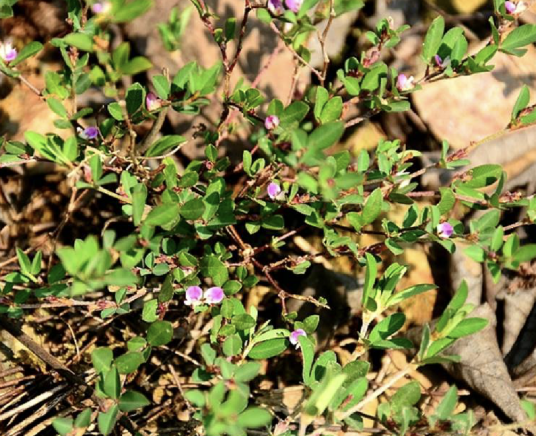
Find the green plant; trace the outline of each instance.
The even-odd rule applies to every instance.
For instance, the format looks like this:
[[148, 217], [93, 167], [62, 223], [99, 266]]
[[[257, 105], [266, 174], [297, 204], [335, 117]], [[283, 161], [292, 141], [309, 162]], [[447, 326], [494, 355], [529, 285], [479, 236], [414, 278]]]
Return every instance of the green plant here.
[[[132, 56], [128, 41], [111, 50], [109, 24], [131, 21], [152, 6], [149, 0], [90, 2], [67, 1], [72, 32], [51, 42], [65, 61], [61, 70], [46, 72], [44, 90], [32, 88], [58, 117], [53, 124], [65, 134], [25, 132], [25, 142], [5, 141], [0, 166], [11, 166], [47, 160], [64, 169], [75, 190], [71, 207], [89, 190], [114, 200], [119, 206], [127, 234], [108, 229], [57, 249], [45, 269], [41, 250], [30, 256], [17, 248], [19, 270], [3, 277], [1, 313], [14, 318], [25, 317], [25, 303], [50, 298], [94, 302], [103, 319], [115, 320], [127, 315], [143, 324], [145, 333], [133, 335], [116, 347], [97, 347], [90, 353], [94, 371], [94, 405], [72, 418], [60, 417], [53, 422], [54, 429], [63, 436], [94, 425], [106, 436], [130, 413], [151, 404], [147, 394], [131, 388], [132, 376], [158, 352], [174, 343], [177, 323], [171, 308], [179, 308], [192, 317], [205, 317], [211, 325], [196, 341], [195, 352], [201, 357], [191, 379], [200, 386], [184, 394], [207, 435], [245, 435], [249, 429], [270, 428], [275, 421], [273, 412], [256, 404], [251, 384], [261, 372], [261, 362], [300, 349], [305, 398], [296, 415], [284, 417], [285, 435], [326, 434], [334, 427], [362, 431], [362, 408], [419, 366], [456, 359], [441, 354], [458, 339], [484, 329], [487, 321], [469, 316], [474, 307], [466, 303], [467, 285], [462, 285], [435, 325], [425, 327], [420, 349], [409, 365], [379, 387], [368, 386], [370, 349], [412, 349], [411, 341], [396, 335], [405, 324], [405, 315], [395, 310], [402, 301], [435, 288], [434, 284], [420, 284], [401, 290], [398, 285], [408, 268], [396, 262], [386, 263], [385, 251], [397, 256], [414, 244], [439, 244], [452, 254], [458, 242], [467, 242], [466, 255], [486, 265], [497, 282], [502, 273], [536, 257], [536, 244], [522, 244], [511, 230], [535, 220], [536, 200], [503, 194], [506, 173], [500, 165], [487, 164], [468, 169], [438, 192], [420, 193], [417, 178], [430, 169], [459, 170], [467, 165], [467, 149], [452, 153], [444, 140], [439, 162], [415, 170], [418, 153], [395, 141], [381, 141], [372, 154], [364, 150], [355, 158], [347, 150], [331, 152], [347, 130], [363, 118], [343, 120], [346, 108], [359, 102], [367, 116], [410, 109], [409, 96], [427, 82], [490, 71], [493, 57], [499, 51], [519, 57], [536, 38], [536, 25], [525, 24], [505, 35], [516, 14], [507, 10], [504, 1], [496, 0], [489, 43], [474, 55], [467, 54], [468, 43], [461, 26], [446, 30], [443, 17], [434, 19], [425, 37], [422, 57], [428, 68], [419, 81], [395, 70], [379, 59], [379, 52], [396, 46], [409, 26], [393, 29], [389, 20], [382, 20], [367, 35], [372, 48], [358, 58], [350, 56], [332, 79], [328, 79], [329, 58], [320, 70], [312, 67], [306, 42], [319, 19], [328, 19], [325, 37], [334, 17], [364, 6], [360, 0], [244, 2], [244, 18], [240, 24], [232, 17], [220, 29], [203, 0], [192, 0], [193, 9], [173, 10], [168, 23], [159, 26], [166, 51], [178, 50], [191, 12], [196, 11], [220, 49], [223, 58], [207, 69], [192, 61], [171, 74], [153, 75], [151, 86], [136, 82], [124, 88], [122, 79], [147, 71], [152, 65], [145, 56]], [[327, 301], [289, 293], [277, 280], [278, 269], [304, 274], [317, 254], [296, 255], [286, 243], [289, 237], [305, 229], [321, 236], [324, 257], [350, 256], [364, 271], [362, 325], [350, 361], [342, 365], [331, 350], [316, 356], [314, 334], [320, 321], [317, 315], [298, 320], [295, 312], [286, 311], [288, 299], [303, 299], [319, 307], [327, 307]], [[270, 22], [287, 47], [316, 80], [301, 99], [286, 104], [275, 98], [267, 105], [261, 91], [241, 81], [232, 89], [230, 80], [239, 59], [245, 31], [254, 11], [263, 22]], [[179, 168], [171, 156], [191, 139], [171, 133], [157, 137], [169, 110], [192, 117], [200, 113], [214, 95], [222, 101], [220, 122], [201, 132], [205, 155]], [[419, 386], [409, 382], [378, 408], [378, 419], [389, 431], [402, 435], [423, 424]], [[453, 431], [468, 433], [475, 421], [471, 413], [454, 414], [458, 391], [453, 386], [425, 424], [431, 427], [448, 424]], [[237, 163], [221, 152], [220, 139], [230, 128], [230, 113], [239, 113], [247, 122], [253, 147], [243, 150], [242, 161]], [[262, 279], [281, 300], [282, 320], [264, 320], [255, 306], [245, 307], [244, 296]], [[13, 59], [3, 57], [0, 72], [27, 85], [17, 65], [40, 51], [43, 44], [32, 41]], [[528, 90], [523, 88], [506, 130], [534, 122], [536, 110], [529, 106]], [[77, 107], [77, 99], [95, 85], [113, 100], [99, 113], [88, 107]], [[450, 215], [455, 204], [485, 212], [466, 227]], [[508, 228], [499, 225], [504, 211], [526, 207], [526, 219]], [[372, 225], [384, 240], [372, 245], [359, 245], [359, 237], [370, 232]], [[386, 213], [396, 204], [406, 209], [402, 220], [395, 222]], [[146, 122], [153, 123], [149, 134], [139, 139], [136, 128]], [[127, 151], [121, 154], [112, 144], [120, 141]], [[230, 186], [236, 172], [243, 176], [236, 186]], [[265, 264], [264, 253], [273, 253], [272, 261]], [[236, 52], [228, 50], [229, 41], [236, 41]], [[92, 300], [95, 290], [103, 293], [97, 301]], [[431, 200], [426, 204], [415, 201], [426, 196]], [[11, 1], [0, 7], [6, 15]], [[149, 162], [158, 162], [157, 170], [150, 169]], [[132, 305], [144, 302], [140, 313]]]

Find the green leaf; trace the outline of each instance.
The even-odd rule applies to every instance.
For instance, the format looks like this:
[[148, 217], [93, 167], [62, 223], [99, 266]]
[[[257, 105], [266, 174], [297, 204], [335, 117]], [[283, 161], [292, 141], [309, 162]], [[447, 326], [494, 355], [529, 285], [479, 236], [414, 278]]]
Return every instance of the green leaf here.
[[250, 381], [254, 379], [259, 373], [261, 368], [261, 364], [256, 362], [248, 362], [238, 367], [235, 373], [234, 378], [235, 382], [245, 383]]
[[125, 64], [121, 68], [121, 72], [128, 75], [135, 75], [152, 68], [152, 63], [146, 58], [142, 56], [138, 56], [130, 60]]
[[473, 334], [485, 328], [488, 324], [488, 320], [481, 318], [467, 318], [458, 323], [454, 329], [448, 334], [449, 338], [459, 338]]
[[140, 352], [127, 352], [127, 353], [119, 357], [115, 360], [115, 364], [120, 374], [128, 374], [132, 373], [136, 371], [140, 365], [144, 363], [144, 358]]
[[417, 381], [412, 381], [399, 388], [397, 392], [393, 396], [391, 399], [391, 404], [394, 410], [398, 411], [405, 407], [414, 405], [420, 400], [421, 396], [420, 386]]
[[69, 45], [77, 48], [83, 51], [93, 52], [93, 39], [90, 35], [82, 33], [70, 33], [63, 38], [64, 42]]
[[374, 347], [374, 343], [387, 339], [394, 334], [403, 327], [406, 319], [405, 315], [402, 313], [396, 313], [385, 318], [376, 325], [372, 330], [368, 338], [368, 339]]
[[164, 345], [168, 343], [172, 340], [173, 336], [173, 327], [171, 323], [167, 321], [155, 321], [149, 328], [147, 332], [147, 340], [151, 346], [159, 346]]
[[445, 26], [445, 22], [443, 16], [438, 16], [432, 23], [429, 28], [425, 37], [423, 47], [423, 51], [422, 55], [426, 63], [430, 64], [433, 58], [437, 53], [442, 41]]
[[238, 334], [233, 334], [225, 339], [223, 344], [222, 349], [224, 353], [227, 357], [231, 357], [236, 355], [240, 353], [242, 349], [242, 340]]
[[287, 349], [288, 345], [288, 340], [285, 338], [273, 338], [275, 339], [266, 340], [259, 343], [254, 346], [248, 354], [251, 359], [261, 360], [277, 356]]
[[180, 208], [178, 204], [174, 203], [168, 203], [156, 207], [149, 213], [143, 223], [150, 226], [162, 226], [168, 223], [175, 221], [179, 214]]
[[303, 363], [302, 376], [305, 384], [310, 385], [312, 377], [311, 373], [311, 369], [313, 365], [314, 356], [315, 354], [314, 349], [314, 345], [308, 337], [304, 336], [299, 336], [298, 338], [303, 357]]
[[151, 403], [144, 395], [138, 392], [129, 390], [124, 393], [121, 397], [118, 404], [120, 410], [124, 412], [128, 412], [145, 407]]
[[272, 416], [267, 410], [260, 408], [256, 407], [252, 407], [238, 415], [237, 422], [238, 425], [245, 428], [257, 428], [264, 427], [270, 424], [272, 420]]
[[515, 261], [522, 263], [523, 262], [527, 262], [535, 258], [536, 256], [536, 244], [526, 244], [518, 249], [513, 256]]
[[232, 321], [231, 321], [234, 326], [235, 324], [236, 329], [240, 331], [245, 331], [249, 330], [256, 325], [255, 319], [250, 315], [245, 313], [241, 314], [240, 314], [233, 316]]
[[205, 210], [205, 204], [201, 198], [197, 198], [191, 200], [187, 202], [180, 208], [180, 212], [181, 216], [188, 220], [196, 220], [200, 218], [203, 214]]
[[104, 373], [108, 372], [111, 368], [113, 360], [113, 353], [111, 349], [105, 347], [101, 347], [93, 350], [91, 354], [92, 363], [97, 373]]
[[516, 121], [521, 111], [527, 107], [529, 103], [530, 99], [530, 93], [529, 89], [527, 85], [523, 85], [513, 108], [512, 113], [511, 120], [512, 122]]
[[451, 386], [436, 409], [435, 414], [439, 420], [448, 420], [454, 412], [458, 399], [458, 395], [456, 386]]
[[151, 157], [160, 156], [164, 155], [175, 147], [187, 141], [183, 136], [177, 135], [168, 135], [163, 137], [159, 139], [151, 145], [145, 154], [146, 157]]
[[465, 254], [472, 259], [477, 262], [483, 262], [486, 258], [486, 253], [482, 248], [475, 245], [470, 245], [472, 246], [467, 247], [464, 251]]
[[100, 412], [98, 416], [98, 428], [101, 433], [105, 436], [111, 433], [115, 425], [118, 413], [119, 413], [119, 409], [117, 405], [113, 405], [107, 412]]
[[42, 50], [43, 46], [40, 42], [34, 41], [25, 46], [20, 52], [16, 58], [16, 59], [10, 62], [10, 67], [14, 67], [16, 66], [28, 58], [33, 56]]
[[441, 216], [451, 211], [453, 208], [456, 200], [454, 194], [450, 188], [446, 188], [442, 187], [443, 188], [439, 188], [441, 196], [441, 199], [437, 206]]
[[307, 114], [309, 110], [309, 106], [305, 103], [300, 101], [296, 101], [292, 103], [285, 109], [280, 117], [280, 127], [287, 127], [292, 124], [299, 122], [303, 120]]
[[171, 85], [166, 77], [162, 75], [157, 75], [152, 77], [152, 79], [155, 90], [157, 94], [161, 99], [166, 100], [168, 97], [171, 89]]
[[335, 121], [339, 119], [342, 113], [343, 105], [342, 99], [339, 95], [329, 100], [325, 105], [321, 113], [320, 120], [322, 124], [326, 124], [330, 122]]
[[125, 98], [127, 114], [131, 115], [135, 114], [143, 106], [145, 97], [145, 90], [139, 83], [135, 83], [128, 87]]
[[380, 188], [376, 188], [370, 195], [367, 200], [363, 209], [360, 220], [362, 226], [369, 224], [375, 221], [381, 212], [383, 200], [383, 194]]
[[327, 102], [329, 98], [329, 94], [327, 90], [323, 87], [319, 85], [316, 89], [316, 93], [314, 111], [314, 115], [317, 120], [320, 120], [321, 113], [323, 108]]
[[91, 423], [91, 419], [92, 411], [90, 408], [86, 408], [78, 415], [75, 421], [75, 427], [80, 428], [87, 428]]
[[143, 214], [145, 209], [147, 197], [148, 194], [146, 185], [142, 183], [138, 183], [132, 190], [132, 212], [133, 222], [135, 226], [140, 225]]
[[146, 12], [151, 8], [153, 4], [152, 0], [135, 0], [127, 3], [123, 2], [118, 3], [122, 5], [118, 9], [114, 8], [113, 12], [112, 17], [115, 22], [120, 23], [134, 20], [136, 18], [142, 15]]
[[363, 287], [362, 305], [366, 307], [368, 297], [374, 286], [375, 281], [377, 272], [377, 264], [375, 259], [373, 255], [367, 252], [366, 254], [365, 252], [366, 264], [365, 281]]
[[416, 285], [403, 290], [395, 294], [388, 300], [387, 307], [395, 305], [409, 298], [414, 296], [437, 288], [437, 286], [432, 284], [419, 284], [421, 285]]
[[73, 429], [73, 422], [74, 424], [73, 418], [68, 418], [58, 417], [60, 418], [55, 418], [52, 423], [52, 425], [54, 429], [60, 436], [68, 436], [68, 435]]
[[336, 143], [341, 137], [344, 132], [344, 122], [332, 122], [323, 125], [317, 128], [310, 134], [308, 142], [308, 148], [315, 150], [322, 150], [330, 147]]
[[142, 314], [142, 320], [146, 322], [151, 323], [157, 320], [158, 318], [157, 312], [158, 304], [158, 300], [156, 299], [152, 299], [146, 302], [145, 302], [143, 307]]
[[536, 25], [526, 24], [516, 28], [511, 32], [509, 33], [500, 46], [501, 51], [504, 51], [515, 55], [519, 55], [523, 54], [527, 50], [519, 50], [520, 47], [523, 47], [536, 42]]
[[109, 397], [113, 399], [119, 398], [121, 390], [121, 384], [118, 369], [113, 365], [110, 370], [104, 375], [103, 389], [105, 394]]
[[21, 249], [17, 247], [16, 250], [17, 257], [22, 274], [29, 275], [31, 274], [31, 263], [29, 258]]
[[200, 263], [201, 271], [204, 276], [213, 280], [215, 286], [222, 286], [228, 280], [229, 276], [228, 270], [226, 266], [215, 256], [210, 255], [208, 256], [204, 256]]

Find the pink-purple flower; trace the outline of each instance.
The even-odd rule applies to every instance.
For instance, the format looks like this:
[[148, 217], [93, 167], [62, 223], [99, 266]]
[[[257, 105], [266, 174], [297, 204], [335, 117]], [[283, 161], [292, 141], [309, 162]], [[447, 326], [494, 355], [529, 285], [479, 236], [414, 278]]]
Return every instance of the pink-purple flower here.
[[447, 68], [450, 66], [451, 62], [450, 57], [448, 56], [443, 60], [437, 53], [434, 57], [435, 62], [437, 66], [443, 69]]
[[0, 43], [0, 58], [1, 58], [6, 62], [10, 62], [17, 58], [18, 53], [16, 49], [13, 47], [11, 42], [9, 41], [5, 41], [7, 42]]
[[506, 1], [505, 4], [505, 8], [508, 13], [512, 15], [518, 15], [525, 11], [526, 10], [528, 6], [527, 5], [524, 1], [520, 1], [516, 3], [512, 1]]
[[92, 126], [85, 128], [80, 134], [80, 136], [84, 139], [88, 140], [92, 140], [97, 138], [99, 134], [99, 130], [97, 127]]
[[279, 15], [283, 13], [284, 11], [282, 0], [268, 0], [268, 5], [267, 5], [270, 12], [271, 12], [275, 15]]
[[225, 295], [223, 289], [220, 287], [212, 287], [208, 289], [207, 289], [204, 294], [205, 302], [208, 304], [219, 304], [224, 299]]
[[440, 223], [437, 227], [437, 233], [440, 238], [450, 238], [454, 232], [453, 226], [450, 223], [446, 222], [442, 222], [444, 223]]
[[98, 1], [100, 2], [95, 2], [91, 7], [92, 12], [95, 14], [104, 14], [110, 11], [112, 6], [110, 2], [108, 1]]
[[414, 82], [414, 78], [413, 76], [409, 76], [409, 77], [402, 73], [398, 75], [397, 80], [396, 86], [399, 91], [406, 91], [411, 90], [415, 86]]
[[191, 286], [187, 288], [186, 293], [186, 298], [184, 304], [191, 306], [196, 306], [200, 304], [202, 304], [203, 290], [198, 286]]
[[273, 200], [274, 200], [279, 196], [281, 192], [281, 188], [279, 184], [274, 182], [272, 182], [268, 185], [267, 190], [268, 196]]
[[285, 4], [288, 9], [295, 13], [298, 13], [302, 5], [303, 1], [304, 0], [285, 0]]
[[279, 126], [280, 122], [279, 118], [275, 115], [270, 115], [265, 119], [265, 123], [264, 124], [266, 129], [269, 130], [273, 130], [277, 128]]
[[299, 339], [300, 336], [307, 336], [306, 332], [302, 329], [295, 329], [290, 335], [289, 339], [292, 345], [294, 345], [297, 350], [300, 346]]
[[162, 100], [155, 95], [154, 93], [150, 92], [146, 95], [146, 105], [147, 109], [151, 112], [156, 110], [162, 107]]
[[191, 306], [196, 306], [204, 303], [207, 304], [219, 304], [224, 299], [225, 295], [223, 289], [220, 287], [212, 287], [203, 292], [202, 288], [198, 286], [189, 286], [186, 291], [186, 296], [184, 304]]

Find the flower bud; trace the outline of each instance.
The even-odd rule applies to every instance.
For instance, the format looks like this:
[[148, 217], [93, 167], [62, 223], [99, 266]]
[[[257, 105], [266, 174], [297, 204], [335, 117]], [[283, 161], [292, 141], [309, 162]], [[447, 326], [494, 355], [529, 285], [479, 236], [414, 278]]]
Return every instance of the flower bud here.
[[264, 124], [266, 129], [268, 130], [272, 130], [276, 129], [279, 125], [280, 121], [278, 117], [275, 115], [270, 115], [265, 119], [265, 123]]

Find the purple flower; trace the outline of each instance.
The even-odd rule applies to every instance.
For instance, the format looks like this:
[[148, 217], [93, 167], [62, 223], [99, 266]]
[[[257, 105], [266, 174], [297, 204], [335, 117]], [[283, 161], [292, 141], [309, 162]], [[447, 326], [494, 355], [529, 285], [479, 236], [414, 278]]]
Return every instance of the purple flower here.
[[149, 92], [146, 97], [146, 105], [147, 109], [151, 112], [158, 109], [163, 106], [162, 105], [162, 100], [157, 97], [154, 93], [150, 92]]
[[266, 129], [268, 130], [272, 130], [278, 127], [280, 122], [279, 118], [275, 115], [270, 115], [265, 119], [265, 123], [264, 124]]
[[306, 332], [302, 329], [297, 329], [291, 333], [289, 339], [292, 345], [294, 345], [297, 350], [300, 346], [299, 339], [297, 339], [301, 336], [303, 336], [307, 337], [307, 336]]
[[186, 293], [186, 298], [184, 304], [190, 306], [195, 306], [201, 304], [202, 302], [201, 300], [203, 293], [202, 289], [198, 286], [191, 286], [187, 288]]
[[285, 0], [285, 3], [286, 7], [295, 13], [298, 13], [302, 5], [303, 1], [304, 0]]
[[268, 185], [267, 190], [268, 196], [273, 200], [275, 200], [281, 192], [281, 188], [278, 183], [272, 182]]
[[505, 7], [507, 12], [512, 15], [517, 15], [523, 12], [527, 9], [527, 4], [523, 1], [521, 1], [517, 3], [510, 1], [506, 1], [505, 3]]
[[446, 222], [443, 222], [437, 226], [437, 233], [440, 238], [447, 238], [451, 237], [454, 231], [453, 227], [450, 223]]
[[6, 62], [10, 62], [14, 60], [17, 56], [18, 54], [17, 50], [13, 47], [11, 42], [7, 41], [4, 43], [0, 43], [0, 57]]
[[84, 139], [88, 140], [92, 140], [97, 138], [99, 134], [99, 130], [97, 127], [92, 126], [85, 128], [80, 134], [80, 136]]
[[110, 11], [111, 7], [111, 5], [109, 1], [100, 1], [102, 2], [97, 2], [92, 5], [91, 8], [93, 13], [96, 14], [104, 14]]
[[443, 69], [447, 68], [450, 66], [451, 60], [450, 62], [450, 57], [448, 56], [443, 60], [440, 56], [436, 54], [434, 57], [435, 62], [437, 66]]
[[279, 15], [283, 13], [284, 11], [282, 0], [268, 0], [268, 5], [267, 5], [270, 12], [271, 12], [275, 15]]
[[505, 3], [505, 7], [507, 11], [509, 14], [513, 14], [515, 12], [516, 6], [514, 2], [510, 1], [506, 1]]
[[396, 86], [399, 91], [407, 91], [411, 89], [415, 86], [414, 83], [414, 78], [413, 76], [409, 76], [409, 77], [404, 74], [399, 74], [397, 78], [397, 81]]
[[205, 291], [204, 296], [206, 303], [211, 304], [218, 304], [224, 299], [225, 295], [223, 289], [219, 287], [212, 287]]

